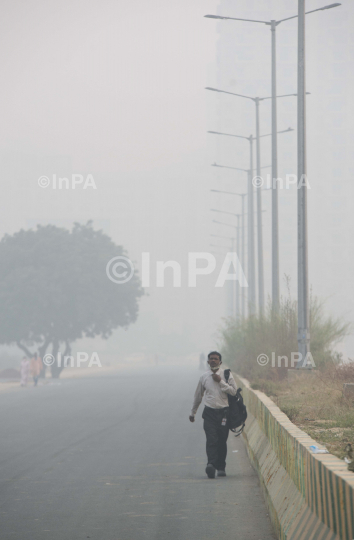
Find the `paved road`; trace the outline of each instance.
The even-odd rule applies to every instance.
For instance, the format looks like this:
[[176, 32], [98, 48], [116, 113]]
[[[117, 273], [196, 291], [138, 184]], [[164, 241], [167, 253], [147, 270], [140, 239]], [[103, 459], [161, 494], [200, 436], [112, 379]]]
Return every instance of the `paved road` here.
[[200, 373], [195, 370], [179, 370], [175, 368], [153, 367], [148, 369], [126, 371], [107, 377], [65, 380], [58, 383], [0, 394], [0, 540], [146, 540], [213, 540], [223, 538], [242, 540], [273, 540], [273, 535], [257, 477], [249, 463], [242, 440], [230, 437], [226, 478], [208, 479], [205, 474], [205, 443], [200, 410], [193, 425], [187, 420], [194, 390]]

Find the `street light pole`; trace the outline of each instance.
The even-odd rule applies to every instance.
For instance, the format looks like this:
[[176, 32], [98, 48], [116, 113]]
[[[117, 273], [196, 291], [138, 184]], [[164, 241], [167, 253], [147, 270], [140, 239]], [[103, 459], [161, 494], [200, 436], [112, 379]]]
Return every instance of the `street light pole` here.
[[[233, 195], [237, 195], [242, 197], [242, 210], [241, 215], [230, 212], [223, 211], [215, 209], [211, 209], [212, 211], [231, 215], [236, 216], [238, 220], [237, 231], [237, 253], [239, 253], [240, 240], [239, 235], [241, 229], [241, 264], [242, 270], [245, 274], [245, 214], [245, 198], [247, 195], [247, 193], [239, 193], [217, 190], [211, 189], [212, 192], [224, 193]], [[245, 295], [242, 289], [241, 302], [241, 316], [243, 320], [245, 317]], [[227, 224], [217, 221], [213, 220], [214, 222], [230, 226], [232, 225]], [[239, 225], [239, 219], [241, 216], [241, 228]]]
[[272, 189], [272, 273], [272, 303], [273, 309], [278, 310], [279, 304], [279, 247], [278, 216], [278, 186], [277, 179], [278, 175], [277, 166], [277, 120], [276, 97], [276, 31], [277, 21], [271, 20], [272, 52], [272, 97], [271, 101], [272, 105]]
[[[240, 207], [242, 208], [241, 215], [242, 244], [241, 253], [242, 251], [242, 266], [244, 270], [245, 268], [245, 198], [247, 194], [248, 193], [244, 193], [240, 194], [242, 202], [242, 206]], [[245, 292], [243, 288], [242, 293], [242, 297], [241, 301], [242, 309], [242, 318], [245, 319]]]
[[[234, 280], [228, 280], [227, 289], [225, 290], [229, 289], [229, 292], [227, 292], [227, 308], [228, 316], [234, 317], [235, 313], [234, 312], [235, 308], [234, 289], [235, 289]], [[235, 237], [228, 237], [220, 235], [212, 234], [209, 236], [220, 238], [231, 240], [231, 252], [234, 253], [235, 251], [234, 242], [235, 244]], [[236, 228], [234, 226], [230, 225], [232, 228]], [[217, 223], [221, 223], [219, 222], [215, 221]]]
[[[230, 293], [231, 313], [232, 318], [236, 318], [235, 307], [235, 292], [236, 284], [233, 280], [231, 281], [230, 279], [230, 286], [229, 284], [230, 289]], [[235, 245], [235, 238], [232, 238], [232, 242], [231, 251], [233, 254], [236, 250]]]
[[[241, 220], [242, 242], [242, 266], [244, 272], [245, 270], [245, 209], [245, 196], [250, 193], [242, 193], [242, 194], [231, 192], [223, 192], [226, 193], [238, 195], [242, 197], [242, 209]], [[213, 166], [238, 170], [242, 171], [247, 173], [248, 187], [249, 189], [249, 179], [251, 175], [249, 170], [235, 167], [231, 167], [219, 165], [215, 163]], [[245, 294], [242, 290], [242, 318], [245, 318]], [[258, 220], [257, 222], [258, 226], [262, 222]], [[210, 133], [222, 134], [223, 133], [211, 132]], [[270, 166], [265, 166], [261, 168], [267, 168]], [[248, 266], [248, 277], [249, 275], [249, 264]], [[217, 192], [220, 190], [211, 190]], [[249, 232], [247, 237], [250, 238]], [[250, 221], [248, 219], [248, 227]], [[287, 131], [292, 130], [289, 128]], [[248, 215], [251, 213], [248, 211]], [[226, 133], [222, 135], [227, 135]], [[257, 213], [258, 215], [258, 208]], [[257, 190], [260, 191], [260, 189]], [[248, 258], [249, 261], [249, 255]]]
[[[232, 215], [237, 218], [237, 225], [235, 226], [228, 223], [217, 221], [219, 220], [213, 220], [213, 223], [215, 223], [234, 228], [235, 229], [235, 233], [236, 245], [235, 249], [238, 259], [240, 252], [240, 223], [239, 223], [241, 215], [228, 212], [219, 211], [218, 212]], [[235, 304], [236, 308], [235, 312], [237, 321], [240, 317], [240, 285], [238, 279], [234, 285], [235, 291]], [[243, 266], [241, 271], [244, 271]], [[216, 210], [212, 209], [212, 211], [218, 211]], [[241, 264], [242, 267], [242, 261]]]
[[[262, 218], [262, 198], [261, 191], [257, 188], [257, 222], [259, 226], [257, 232], [258, 262], [258, 280], [259, 306], [260, 314], [262, 315], [264, 311], [264, 277], [263, 254], [263, 239]], [[254, 97], [222, 90], [210, 87], [206, 87], [207, 90], [223, 93], [251, 100], [255, 103], [256, 109], [256, 164], [257, 176], [260, 177], [261, 162], [260, 155], [260, 141], [259, 112], [259, 107], [260, 101], [271, 99], [273, 104], [273, 96], [261, 97]], [[274, 123], [272, 123], [272, 133], [270, 134], [272, 137], [272, 148], [277, 149], [276, 138], [274, 143], [274, 134], [276, 130], [274, 127]], [[284, 95], [275, 96], [275, 99], [292, 96], [296, 96], [296, 94], [288, 94]], [[277, 206], [273, 202], [272, 207], [277, 211]], [[278, 215], [273, 223], [278, 224]], [[275, 46], [275, 33], [274, 35], [274, 48]], [[277, 259], [279, 259], [279, 249], [278, 252]], [[278, 275], [279, 273], [279, 263], [278, 265]], [[275, 118], [276, 116], [276, 108], [275, 110]]]
[[[241, 262], [242, 270], [245, 274], [245, 214], [246, 216], [245, 209], [245, 198], [247, 195], [247, 193], [241, 193], [229, 192], [217, 190], [211, 190], [211, 191], [230, 194], [239, 196], [242, 198], [241, 225]], [[245, 319], [246, 314], [245, 307], [245, 293], [244, 288], [242, 288], [241, 303], [241, 313], [242, 319]], [[248, 171], [243, 169], [237, 169], [243, 171], [248, 173]], [[228, 213], [227, 211], [222, 213]], [[238, 215], [237, 213], [232, 215]], [[213, 211], [218, 211], [217, 209]]]
[[[242, 204], [241, 209], [242, 207], [241, 218], [241, 264], [243, 272], [245, 273], [245, 218], [246, 214], [245, 209], [245, 197], [249, 194], [245, 193], [239, 193], [217, 190], [211, 189], [212, 192], [224, 193], [228, 194], [241, 196], [242, 200]], [[241, 315], [244, 320], [246, 314], [245, 305], [245, 293], [242, 289], [241, 302]], [[247, 173], [247, 179], [249, 176], [249, 171], [244, 169], [240, 169], [232, 167], [224, 167], [227, 168], [235, 169], [243, 171]], [[218, 210], [212, 210], [214, 211], [231, 214], [229, 212], [225, 212]], [[223, 167], [215, 164], [214, 166]], [[233, 215], [239, 215], [231, 213]]]
[[309, 317], [308, 294], [308, 255], [307, 232], [307, 190], [306, 173], [307, 169], [306, 164], [306, 114], [305, 91], [305, 0], [299, 0], [298, 7], [298, 107], [298, 196], [298, 302], [298, 352], [302, 355], [300, 359], [304, 360], [310, 349]]
[[[308, 246], [307, 203], [307, 189], [306, 136], [306, 104], [305, 97], [306, 93], [305, 64], [305, 0], [298, 0], [298, 89], [297, 93], [298, 109], [298, 182], [297, 190], [298, 206], [298, 351], [301, 355], [300, 360], [304, 361], [308, 352], [310, 351], [309, 312], [308, 291], [309, 287], [308, 280]], [[327, 9], [341, 5], [337, 3], [321, 8]]]
[[250, 146], [250, 167], [248, 173], [248, 268], [249, 288], [248, 307], [249, 315], [254, 315], [256, 312], [256, 302], [255, 279], [255, 253], [254, 230], [254, 201], [253, 182], [252, 184], [253, 176], [253, 137], [251, 134], [249, 138]]
[[253, 176], [253, 144], [254, 138], [252, 134], [248, 137], [244, 136], [227, 134], [213, 131], [208, 131], [208, 133], [235, 137], [248, 140], [250, 147], [250, 167], [248, 170], [244, 169], [240, 169], [248, 173], [247, 191], [248, 195], [248, 285], [249, 289], [248, 298], [248, 311], [249, 315], [254, 315], [256, 311], [256, 302], [255, 279], [255, 253], [254, 230], [254, 217], [253, 182], [252, 184]]
[[[264, 279], [263, 256], [262, 214], [261, 189], [257, 187], [257, 237], [258, 257], [259, 311], [262, 316], [264, 312]], [[254, 315], [256, 306], [255, 275], [255, 256], [254, 233], [254, 217], [248, 219], [248, 234], [249, 242], [253, 240], [253, 244], [249, 243], [248, 260], [249, 298], [249, 313]], [[250, 205], [253, 209], [253, 143], [254, 137], [251, 135], [248, 137], [212, 131], [208, 131], [208, 133], [247, 139], [250, 144], [250, 165], [248, 181], [248, 192], [249, 196], [248, 203], [248, 214], [253, 216], [253, 212], [250, 211]], [[256, 102], [256, 128], [257, 132], [256, 139], [257, 171], [257, 176], [261, 177], [261, 171], [260, 160], [260, 138], [263, 137], [273, 136], [273, 130], [271, 134], [259, 135], [259, 101], [267, 98], [249, 98]], [[279, 131], [280, 135], [294, 130], [289, 127], [288, 129]], [[276, 232], [278, 238], [278, 219], [276, 214]], [[274, 202], [272, 205], [272, 223], [274, 219]], [[273, 192], [277, 185], [277, 181], [274, 189], [274, 181], [273, 184]], [[224, 92], [219, 90], [208, 88], [220, 92]], [[287, 95], [277, 97], [287, 97]], [[278, 266], [278, 275], [279, 273], [279, 264]], [[274, 192], [271, 196], [274, 197]], [[251, 273], [253, 267], [253, 274]]]
[[[257, 231], [258, 263], [258, 296], [260, 316], [263, 316], [264, 310], [264, 276], [263, 253], [263, 239], [262, 216], [262, 210], [261, 189], [257, 189], [257, 222], [258, 226]], [[259, 97], [255, 97], [256, 113], [256, 155], [257, 173], [257, 177], [261, 177], [260, 160], [260, 137], [259, 114]]]
[[[235, 282], [236, 292], [236, 317], [238, 321], [240, 318], [240, 286], [239, 282]], [[240, 218], [240, 214], [236, 214], [237, 220], [237, 228], [236, 233], [237, 231], [236, 237], [236, 241], [237, 243], [236, 252], [238, 256], [240, 249], [240, 222], [239, 224]]]

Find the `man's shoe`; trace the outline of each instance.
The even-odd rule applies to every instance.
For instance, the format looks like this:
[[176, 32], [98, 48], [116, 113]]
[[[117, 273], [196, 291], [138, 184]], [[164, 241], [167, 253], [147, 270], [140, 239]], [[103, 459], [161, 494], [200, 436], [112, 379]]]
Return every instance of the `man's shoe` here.
[[209, 478], [214, 479], [215, 477], [216, 470], [214, 466], [212, 464], [208, 464], [205, 470], [206, 473]]
[[220, 477], [225, 477], [226, 475], [226, 474], [225, 470], [218, 470], [217, 472], [217, 476]]

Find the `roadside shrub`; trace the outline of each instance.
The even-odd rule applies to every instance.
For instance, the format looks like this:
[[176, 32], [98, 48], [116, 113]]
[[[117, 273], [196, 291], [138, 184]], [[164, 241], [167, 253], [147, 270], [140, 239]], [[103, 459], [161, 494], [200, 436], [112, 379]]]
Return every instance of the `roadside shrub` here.
[[299, 407], [295, 406], [280, 406], [281, 410], [286, 414], [291, 422], [295, 422], [301, 412], [301, 410]]
[[[291, 355], [298, 350], [297, 335], [297, 302], [291, 299], [290, 294], [285, 298], [281, 298], [278, 314], [273, 311], [270, 299], [263, 316], [257, 315], [243, 319], [227, 318], [219, 332], [221, 353], [229, 365], [242, 376], [246, 377], [254, 383], [259, 384], [259, 380], [270, 380], [274, 382], [286, 379], [288, 368], [297, 366], [291, 366]], [[351, 324], [324, 314], [324, 303], [311, 295], [310, 300], [310, 317], [311, 353], [317, 369], [322, 370], [329, 366], [337, 366], [341, 361], [341, 354], [334, 350], [335, 344], [351, 332]], [[260, 355], [266, 355], [268, 362], [262, 366], [257, 360]], [[281, 367], [278, 366], [278, 357], [288, 357], [288, 367], [284, 358], [281, 362]], [[272, 367], [272, 358], [275, 358], [275, 367]]]
[[258, 379], [252, 383], [251, 384], [251, 388], [255, 390], [259, 390], [269, 396], [271, 396], [275, 397], [278, 395], [280, 388], [279, 389], [279, 384], [271, 380], [262, 379]]

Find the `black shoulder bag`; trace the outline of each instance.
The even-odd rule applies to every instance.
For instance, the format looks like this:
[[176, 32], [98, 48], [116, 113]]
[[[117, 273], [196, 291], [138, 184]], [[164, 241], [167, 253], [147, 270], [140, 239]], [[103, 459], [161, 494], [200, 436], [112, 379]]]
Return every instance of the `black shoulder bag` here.
[[[245, 422], [247, 418], [247, 410], [245, 404], [244, 406], [243, 398], [241, 394], [243, 388], [238, 388], [235, 396], [228, 394], [229, 409], [228, 418], [228, 423], [229, 429], [233, 432], [238, 436], [241, 434], [245, 426]], [[224, 370], [224, 374], [226, 382], [228, 382], [231, 369], [226, 369], [228, 370]]]

